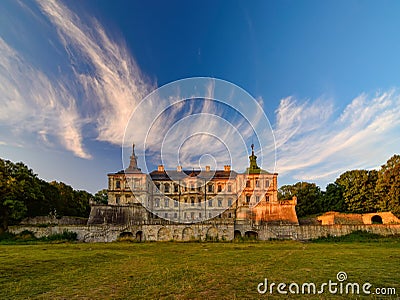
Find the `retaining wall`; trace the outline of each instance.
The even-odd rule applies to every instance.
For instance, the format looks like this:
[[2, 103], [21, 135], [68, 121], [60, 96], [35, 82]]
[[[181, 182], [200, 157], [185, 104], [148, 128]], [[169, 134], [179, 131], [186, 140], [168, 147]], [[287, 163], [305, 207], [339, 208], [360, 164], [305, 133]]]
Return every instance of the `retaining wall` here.
[[313, 239], [330, 235], [335, 236], [345, 235], [358, 230], [374, 233], [386, 236], [391, 235], [400, 235], [400, 224], [394, 225], [329, 225], [325, 226], [317, 225], [273, 225], [259, 225], [255, 226], [226, 224], [214, 224], [210, 223], [206, 224], [198, 223], [200, 224], [169, 224], [124, 226], [106, 225], [87, 226], [63, 225], [43, 227], [33, 226], [13, 226], [9, 227], [9, 231], [16, 234], [26, 230], [32, 231], [38, 238], [55, 234], [61, 233], [65, 230], [76, 232], [79, 241], [88, 242], [111, 242], [117, 240], [121, 235], [130, 236], [138, 240], [145, 241], [164, 241], [173, 240], [182, 241], [194, 239], [211, 239], [215, 238], [228, 241], [234, 239], [234, 232], [239, 233], [243, 236], [250, 233], [256, 233], [259, 240], [280, 239], [307, 240]]

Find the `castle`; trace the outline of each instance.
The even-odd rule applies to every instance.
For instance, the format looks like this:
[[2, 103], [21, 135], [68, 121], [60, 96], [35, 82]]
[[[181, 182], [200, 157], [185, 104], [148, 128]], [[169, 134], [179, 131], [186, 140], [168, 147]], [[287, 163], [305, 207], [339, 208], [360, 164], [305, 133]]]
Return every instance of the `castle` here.
[[252, 236], [258, 233], [251, 228], [261, 225], [299, 225], [295, 210], [296, 198], [289, 200], [279, 201], [277, 195], [277, 173], [270, 173], [260, 168], [257, 164], [257, 157], [254, 153], [254, 145], [249, 159], [249, 166], [244, 173], [239, 173], [231, 169], [229, 165], [224, 166], [224, 170], [213, 170], [207, 165], [204, 170], [186, 170], [179, 166], [174, 170], [166, 170], [163, 165], [159, 165], [158, 169], [147, 174], [143, 173], [137, 164], [137, 157], [135, 153], [135, 145], [133, 145], [129, 166], [124, 170], [108, 174], [108, 205], [92, 204], [88, 225], [106, 225], [121, 226], [123, 232], [127, 235], [132, 236], [138, 240], [179, 240], [213, 238], [218, 238], [230, 240], [237, 236]]

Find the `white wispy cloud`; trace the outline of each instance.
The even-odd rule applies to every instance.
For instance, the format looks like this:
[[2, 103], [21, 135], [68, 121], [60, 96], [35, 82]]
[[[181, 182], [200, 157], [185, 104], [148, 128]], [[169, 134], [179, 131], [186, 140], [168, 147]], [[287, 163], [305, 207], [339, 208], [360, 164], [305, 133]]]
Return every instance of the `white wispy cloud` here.
[[73, 68], [76, 78], [85, 91], [85, 101], [89, 101], [91, 106], [91, 112], [96, 114], [91, 118], [96, 122], [98, 133], [98, 140], [105, 141], [120, 145], [122, 141], [126, 125], [133, 110], [136, 106], [155, 86], [143, 74], [122, 40], [116, 41], [109, 36], [99, 22], [93, 18], [85, 22], [77, 15], [59, 1], [37, 1], [42, 10], [56, 27], [60, 40], [74, 65], [79, 65], [84, 61], [86, 65], [89, 65], [90, 71], [82, 71], [78, 68]]
[[398, 117], [400, 113], [400, 94], [398, 90], [394, 89], [384, 92], [378, 92], [373, 95], [364, 93], [353, 99], [339, 115], [335, 115], [333, 108], [333, 101], [323, 100], [299, 102], [292, 97], [282, 99], [276, 112], [277, 120], [275, 127], [275, 135], [277, 139], [278, 159], [278, 171], [283, 175], [299, 180], [307, 180], [320, 181], [333, 180], [343, 171], [358, 168], [374, 168], [384, 163], [397, 150], [400, 143], [398, 135], [400, 131], [400, 122]]
[[[23, 3], [19, 3], [21, 10], [27, 12], [27, 16], [36, 22], [37, 26], [47, 35], [48, 44], [42, 44], [41, 52], [56, 52], [64, 65], [58, 72], [49, 74], [45, 68], [52, 64], [50, 58], [45, 66], [37, 61], [39, 59], [24, 49], [20, 52], [0, 37], [0, 90], [1, 100], [0, 122], [10, 130], [9, 143], [19, 140], [27, 143], [26, 136], [33, 133], [40, 142], [48, 146], [54, 146], [54, 138], [58, 139], [62, 146], [82, 158], [91, 158], [91, 154], [84, 148], [85, 135], [82, 128], [87, 124], [94, 125], [97, 135], [93, 138], [119, 145], [122, 141], [125, 127], [134, 108], [155, 86], [142, 73], [122, 40], [113, 40], [95, 18], [82, 18], [59, 1], [37, 1], [40, 12]], [[42, 35], [33, 29], [26, 28], [24, 23], [20, 23], [26, 32], [32, 30], [31, 35]], [[57, 68], [58, 61], [52, 67]]]
[[61, 82], [52, 81], [43, 73], [32, 66], [13, 49], [0, 37], [0, 92], [1, 96], [0, 101], [2, 108], [0, 111], [0, 120], [8, 129], [8, 135], [5, 131], [4, 134], [8, 140], [7, 144], [18, 144], [21, 137], [26, 132], [36, 134], [46, 141], [48, 134], [56, 137], [65, 148], [71, 151], [77, 156], [83, 158], [91, 158], [90, 154], [84, 149], [82, 142], [81, 128], [83, 124], [72, 96]]

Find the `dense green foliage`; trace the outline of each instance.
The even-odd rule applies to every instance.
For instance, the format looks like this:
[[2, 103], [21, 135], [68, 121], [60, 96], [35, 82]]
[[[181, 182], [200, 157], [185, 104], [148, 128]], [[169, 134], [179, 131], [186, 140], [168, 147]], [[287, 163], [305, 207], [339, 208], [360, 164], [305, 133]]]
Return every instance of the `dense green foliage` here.
[[294, 196], [298, 197], [297, 198], [297, 203], [296, 210], [299, 217], [317, 213], [321, 211], [322, 207], [321, 208], [322, 201], [321, 203], [322, 194], [320, 188], [314, 183], [303, 182], [299, 182], [293, 185], [287, 185], [283, 186], [279, 189], [279, 193], [278, 197], [281, 199], [290, 199]]
[[94, 200], [99, 204], [108, 204], [108, 196], [107, 189], [103, 189], [99, 191], [94, 195]]
[[338, 177], [334, 183], [327, 184], [326, 191], [321, 191], [320, 188], [313, 183], [299, 182], [293, 185], [284, 185], [278, 191], [278, 198], [282, 200], [291, 198], [296, 195], [298, 203], [296, 210], [299, 217], [330, 211], [361, 213], [380, 211], [391, 211], [400, 218], [400, 155], [394, 155], [379, 171], [375, 170], [353, 170], [345, 172]]
[[92, 195], [84, 191], [76, 191], [71, 187], [63, 183], [53, 182], [49, 183], [38, 178], [36, 174], [24, 164], [20, 162], [16, 163], [6, 160], [0, 159], [0, 232], [6, 230], [9, 224], [13, 224], [26, 217], [42, 216], [52, 214], [58, 217], [65, 216], [72, 216], [87, 217], [90, 211], [89, 200]]
[[377, 199], [375, 199], [375, 190], [378, 173], [376, 170], [366, 171], [368, 170], [352, 170], [344, 173], [336, 180], [336, 184], [343, 188], [343, 198], [346, 205], [346, 210], [349, 211], [358, 213], [367, 212], [372, 212], [376, 209], [377, 203]]
[[395, 155], [388, 160], [386, 164], [382, 166], [381, 170], [379, 172], [377, 181], [376, 186], [375, 194], [379, 201], [377, 204], [377, 208], [381, 210], [389, 210], [398, 216], [400, 216], [400, 155]]

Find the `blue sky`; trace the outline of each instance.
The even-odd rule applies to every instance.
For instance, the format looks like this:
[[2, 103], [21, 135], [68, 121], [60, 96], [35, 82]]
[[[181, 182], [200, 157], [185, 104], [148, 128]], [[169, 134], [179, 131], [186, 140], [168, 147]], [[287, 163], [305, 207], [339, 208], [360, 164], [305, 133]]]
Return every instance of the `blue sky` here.
[[[279, 184], [291, 184], [301, 180], [316, 182], [323, 188], [346, 170], [360, 168], [377, 168], [399, 150], [400, 76], [400, 3], [396, 1], [247, 1], [113, 1], [68, 1], [62, 2], [40, 1], [5, 1], [0, 2], [0, 152], [2, 158], [25, 162], [46, 180], [60, 180], [77, 188], [94, 192], [107, 186], [106, 173], [122, 170], [121, 151], [125, 128], [134, 109], [153, 90], [180, 79], [201, 76], [217, 78], [230, 82], [246, 91], [260, 103], [271, 124], [276, 144], [276, 170], [279, 174]], [[206, 104], [192, 110], [187, 102], [181, 113], [172, 115], [177, 119], [205, 110]], [[208, 107], [233, 124], [234, 113], [219, 106]], [[185, 143], [187, 152], [197, 156], [208, 150]], [[192, 133], [205, 125], [204, 118], [188, 123]], [[269, 169], [273, 158], [267, 150], [262, 157], [263, 167]], [[149, 169], [157, 163], [157, 146], [152, 147]], [[224, 126], [210, 128], [216, 135], [225, 136], [227, 132]], [[172, 127], [170, 115], [162, 120], [160, 128]], [[164, 133], [153, 129], [153, 146]], [[142, 122], [133, 120], [138, 132], [147, 131]], [[189, 158], [185, 167], [193, 167]], [[238, 172], [246, 166], [237, 164]], [[215, 158], [225, 159], [214, 151]], [[151, 110], [157, 102], [145, 108]], [[236, 160], [241, 151], [235, 151]], [[271, 141], [264, 138], [261, 144]], [[174, 143], [170, 143], [171, 154]]]

